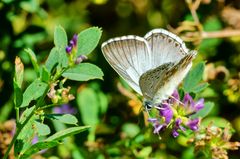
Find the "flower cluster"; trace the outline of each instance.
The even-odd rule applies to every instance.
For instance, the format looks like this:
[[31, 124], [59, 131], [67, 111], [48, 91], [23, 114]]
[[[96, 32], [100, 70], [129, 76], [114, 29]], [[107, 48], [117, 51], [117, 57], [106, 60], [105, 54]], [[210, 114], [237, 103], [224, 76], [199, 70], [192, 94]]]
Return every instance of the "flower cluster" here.
[[231, 137], [233, 132], [231, 131], [229, 127], [221, 128], [218, 127], [213, 125], [211, 122], [207, 127], [203, 128], [200, 129], [192, 139], [189, 140], [190, 143], [194, 143], [195, 148], [194, 150], [196, 154], [201, 154], [201, 152], [204, 152], [204, 154], [208, 154], [208, 158], [213, 158], [224, 159], [228, 159], [227, 150], [238, 150], [240, 146], [240, 142], [233, 142], [229, 141]]
[[52, 101], [54, 104], [59, 103], [67, 103], [72, 100], [75, 99], [74, 95], [69, 93], [71, 92], [70, 91], [71, 87], [69, 86], [66, 88], [63, 87], [63, 88], [56, 89], [55, 87], [58, 85], [55, 83], [53, 83], [52, 85], [51, 83], [50, 90], [47, 95], [48, 95], [48, 96]]
[[154, 115], [156, 116], [152, 118], [152, 117], [147, 120], [152, 123], [154, 127], [154, 134], [158, 134], [166, 129], [171, 129], [173, 137], [177, 137], [178, 136], [180, 131], [185, 131], [186, 129], [190, 129], [194, 131], [198, 130], [200, 121], [198, 117], [193, 119], [190, 117], [193, 113], [194, 114], [204, 107], [204, 99], [201, 99], [196, 102], [195, 103], [193, 99], [188, 93], [184, 96], [182, 101], [180, 101], [180, 99], [179, 95], [177, 91], [174, 91], [171, 98], [161, 103], [159, 107], [157, 107], [157, 114]]
[[78, 35], [76, 34], [75, 33], [73, 37], [70, 41], [69, 44], [66, 48], [66, 52], [69, 56], [70, 54], [69, 59], [70, 63], [73, 61], [74, 64], [78, 64], [87, 59], [88, 58], [84, 55], [80, 55], [76, 58], [75, 59], [77, 45]]

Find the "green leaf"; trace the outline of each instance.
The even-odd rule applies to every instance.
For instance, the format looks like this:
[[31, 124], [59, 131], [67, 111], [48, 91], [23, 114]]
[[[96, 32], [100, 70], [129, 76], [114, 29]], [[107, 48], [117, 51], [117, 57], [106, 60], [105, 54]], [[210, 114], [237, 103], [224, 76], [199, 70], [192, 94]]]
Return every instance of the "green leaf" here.
[[100, 28], [96, 27], [93, 27], [89, 28], [85, 30], [78, 34], [77, 49], [77, 56], [82, 55], [87, 55], [92, 52], [97, 45], [100, 39], [102, 32]]
[[210, 85], [206, 82], [202, 82], [204, 83], [201, 83], [195, 86], [192, 90], [192, 92], [194, 92], [196, 94], [200, 92], [209, 86]]
[[15, 80], [13, 81], [14, 89], [14, 103], [15, 107], [18, 107], [16, 108], [20, 107], [20, 106], [22, 103], [23, 99], [23, 95], [21, 90]]
[[14, 80], [18, 87], [19, 88], [23, 87], [22, 86], [23, 79], [24, 73], [24, 66], [20, 58], [18, 57], [16, 57], [15, 60], [15, 69]]
[[80, 81], [87, 81], [93, 79], [102, 79], [103, 75], [103, 73], [100, 68], [95, 65], [88, 63], [81, 63], [77, 65], [76, 65], [73, 67], [66, 70], [62, 75], [62, 76], [67, 78], [71, 80]]
[[83, 131], [85, 131], [89, 129], [91, 127], [89, 126], [77, 126], [79, 127], [74, 127], [68, 128], [64, 130], [62, 130], [56, 133], [45, 140], [46, 141], [53, 141], [60, 140], [68, 136], [77, 134]]
[[28, 54], [30, 58], [33, 65], [34, 69], [38, 74], [39, 72], [39, 65], [38, 65], [36, 56], [34, 52], [29, 48], [24, 50], [28, 53]]
[[79, 107], [81, 115], [82, 120], [85, 125], [95, 125], [99, 123], [99, 118], [98, 116], [100, 107], [98, 102], [98, 98], [97, 95], [93, 89], [89, 88], [84, 88], [86, 89], [81, 90], [79, 94], [78, 92], [77, 99], [77, 103]]
[[199, 117], [204, 118], [205, 117], [210, 113], [214, 106], [214, 103], [212, 102], [207, 102], [204, 104], [204, 108], [203, 108], [195, 114], [190, 117], [193, 118], [198, 118]]
[[59, 63], [62, 68], [66, 68], [68, 65], [68, 56], [65, 50], [65, 48], [61, 47], [63, 48], [58, 48], [58, 51], [57, 49], [59, 56], [59, 60], [58, 58], [59, 62]]
[[54, 43], [57, 48], [65, 48], [67, 45], [67, 35], [64, 29], [64, 28], [59, 25], [60, 26], [55, 27], [54, 36]]
[[19, 121], [20, 125], [21, 123], [22, 125], [27, 118], [32, 112], [32, 110], [33, 112], [36, 106], [33, 106], [29, 108], [26, 108], [24, 112], [22, 114]]
[[193, 91], [197, 84], [201, 81], [203, 74], [204, 70], [204, 66], [205, 66], [204, 62], [201, 62], [197, 64], [187, 75], [183, 82], [183, 88], [185, 92], [193, 92]]
[[43, 95], [43, 94], [48, 87], [48, 85], [47, 84], [42, 82], [38, 79], [37, 79], [29, 85], [23, 94], [23, 102], [20, 107], [23, 107], [28, 106], [31, 101], [34, 100], [38, 99], [39, 97]]
[[234, 130], [233, 129], [230, 122], [225, 119], [221, 117], [209, 117], [205, 118], [203, 121], [202, 119], [201, 126], [207, 127], [205, 126], [209, 126], [207, 125], [211, 124], [218, 127], [222, 128], [226, 128], [230, 130]]
[[42, 81], [47, 83], [50, 79], [50, 74], [45, 66], [44, 65], [41, 69], [41, 81]]
[[54, 147], [58, 145], [60, 143], [57, 141], [43, 141], [39, 142], [33, 145], [25, 151], [23, 155], [20, 156], [20, 159], [27, 159], [32, 155], [42, 150]]
[[48, 125], [41, 123], [37, 121], [35, 121], [35, 123], [37, 130], [38, 136], [45, 136], [49, 134], [51, 133], [49, 132], [51, 132], [49, 127], [48, 126]]
[[19, 155], [17, 154], [21, 154], [32, 145], [32, 141], [34, 137], [34, 135], [36, 130], [35, 129], [35, 125], [34, 120], [35, 122], [36, 117], [34, 114], [23, 128], [19, 134], [15, 143], [14, 148], [14, 154]]
[[106, 95], [102, 92], [98, 92], [97, 94], [99, 99], [100, 110], [102, 114], [105, 114], [107, 110], [108, 106], [108, 99]]
[[69, 114], [47, 114], [46, 117], [52, 120], [56, 120], [63, 123], [68, 124], [72, 124], [76, 125], [78, 122], [77, 118], [73, 115]]
[[58, 51], [56, 47], [52, 48], [48, 57], [46, 61], [45, 65], [48, 71], [51, 72], [54, 67], [55, 66], [56, 66], [59, 60], [59, 55]]

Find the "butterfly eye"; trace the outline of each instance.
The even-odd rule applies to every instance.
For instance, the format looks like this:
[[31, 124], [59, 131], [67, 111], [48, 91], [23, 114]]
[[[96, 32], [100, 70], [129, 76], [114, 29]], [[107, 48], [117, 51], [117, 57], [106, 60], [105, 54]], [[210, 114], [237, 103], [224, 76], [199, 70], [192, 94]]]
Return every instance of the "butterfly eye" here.
[[146, 110], [151, 110], [152, 106], [152, 102], [148, 101], [144, 101], [144, 106]]

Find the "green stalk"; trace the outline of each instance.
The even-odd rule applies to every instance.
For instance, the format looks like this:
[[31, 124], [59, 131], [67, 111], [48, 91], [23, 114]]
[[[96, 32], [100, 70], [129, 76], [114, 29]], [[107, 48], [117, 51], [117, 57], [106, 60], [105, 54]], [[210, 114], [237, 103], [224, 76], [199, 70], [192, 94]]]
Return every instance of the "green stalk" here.
[[10, 151], [12, 148], [17, 139], [17, 138], [21, 131], [28, 122], [30, 119], [34, 114], [38, 107], [39, 108], [42, 104], [43, 102], [45, 97], [46, 97], [48, 90], [49, 92], [49, 86], [45, 91], [43, 95], [38, 101], [35, 108], [34, 108], [28, 116], [23, 123], [24, 124], [19, 124], [19, 123], [15, 126], [17, 126], [15, 135], [14, 136], [12, 140], [7, 149], [6, 153], [4, 155], [3, 159], [7, 159], [7, 158], [9, 155]]

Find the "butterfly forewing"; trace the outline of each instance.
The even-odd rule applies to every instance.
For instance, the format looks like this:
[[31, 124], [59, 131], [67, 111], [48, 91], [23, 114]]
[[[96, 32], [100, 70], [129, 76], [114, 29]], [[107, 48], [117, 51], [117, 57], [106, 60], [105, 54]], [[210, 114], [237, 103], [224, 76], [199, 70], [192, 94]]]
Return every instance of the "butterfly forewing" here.
[[133, 36], [129, 35], [131, 36], [125, 36], [118, 38], [111, 39], [108, 41], [102, 44], [102, 51], [104, 55], [104, 56], [109, 63], [121, 77], [123, 77], [126, 81], [134, 90], [140, 94], [142, 94], [141, 93], [138, 82], [141, 74], [142, 74], [151, 68], [151, 64], [148, 63], [151, 62], [150, 57], [151, 59], [150, 51], [147, 43], [145, 39], [137, 36]]
[[140, 77], [139, 84], [144, 97], [149, 100], [151, 100], [155, 97], [154, 96], [160, 88], [156, 87], [158, 85], [163, 82], [165, 82], [162, 80], [166, 77], [166, 73], [174, 66], [174, 63], [170, 62], [168, 63], [166, 63], [154, 69], [152, 69], [146, 72]]
[[186, 47], [184, 43], [180, 38], [173, 34], [163, 29], [154, 29], [146, 34], [144, 38], [146, 39], [149, 45], [152, 55], [152, 68], [155, 68], [165, 63], [172, 62], [176, 62], [180, 60], [182, 58], [188, 53], [188, 49]]

